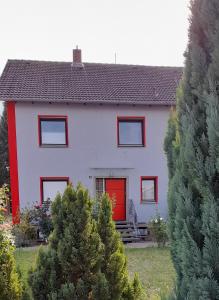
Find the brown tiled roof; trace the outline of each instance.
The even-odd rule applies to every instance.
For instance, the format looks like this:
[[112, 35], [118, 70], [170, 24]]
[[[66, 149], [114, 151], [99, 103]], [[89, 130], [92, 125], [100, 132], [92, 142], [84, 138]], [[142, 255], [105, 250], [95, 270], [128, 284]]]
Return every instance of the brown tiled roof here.
[[170, 105], [175, 104], [175, 96], [176, 88], [182, 75], [182, 68], [178, 67], [158, 67], [131, 65], [84, 63], [82, 68], [74, 66], [69, 62], [53, 62], [22, 60], [8, 60], [5, 68], [0, 79], [0, 100], [5, 101], [11, 100], [20, 101], [39, 101], [60, 102], [85, 103], [104, 103], [147, 104]]

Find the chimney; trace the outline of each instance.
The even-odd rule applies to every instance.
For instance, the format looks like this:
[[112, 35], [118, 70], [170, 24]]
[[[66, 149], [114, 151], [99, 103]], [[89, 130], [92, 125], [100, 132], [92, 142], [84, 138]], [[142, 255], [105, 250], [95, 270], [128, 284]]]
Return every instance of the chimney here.
[[81, 56], [81, 49], [78, 49], [78, 46], [76, 46], [76, 49], [73, 49], [73, 64], [71, 64], [75, 67], [83, 67]]

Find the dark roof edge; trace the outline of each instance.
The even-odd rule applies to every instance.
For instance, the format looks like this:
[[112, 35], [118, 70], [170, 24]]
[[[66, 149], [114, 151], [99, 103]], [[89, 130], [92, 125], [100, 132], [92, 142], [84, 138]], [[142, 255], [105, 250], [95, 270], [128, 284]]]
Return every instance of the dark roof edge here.
[[113, 102], [112, 100], [106, 101], [96, 101], [98, 100], [90, 101], [80, 101], [82, 100], [75, 101], [69, 100], [67, 99], [63, 100], [37, 99], [26, 99], [14, 98], [12, 99], [0, 98], [0, 101], [7, 102], [31, 103], [33, 102], [38, 103], [42, 103], [59, 104], [57, 103], [64, 104], [83, 104], [81, 105], [88, 104], [103, 104], [118, 105], [122, 105], [149, 106], [147, 105], [154, 106], [169, 106], [176, 105], [176, 101], [170, 101], [166, 100], [158, 101], [138, 101], [134, 102], [124, 101], [115, 101]]
[[[90, 65], [98, 65], [117, 66], [123, 66], [136, 67], [140, 67], [159, 68], [164, 68], [175, 69], [179, 69], [183, 70], [184, 67], [182, 66], [178, 66], [160, 65], [152, 65], [134, 64], [116, 63], [111, 63], [105, 62], [107, 63], [101, 62], [83, 62], [83, 64]], [[56, 63], [60, 64], [64, 63], [68, 64], [72, 64], [72, 62], [70, 61], [58, 61], [44, 60], [40, 60], [22, 59], [8, 59], [6, 63], [6, 64], [9, 62], [22, 62], [41, 63]]]

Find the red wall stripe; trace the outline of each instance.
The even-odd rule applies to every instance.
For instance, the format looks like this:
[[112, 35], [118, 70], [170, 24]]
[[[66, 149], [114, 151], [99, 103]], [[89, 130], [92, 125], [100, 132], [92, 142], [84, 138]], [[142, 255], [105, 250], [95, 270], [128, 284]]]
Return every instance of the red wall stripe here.
[[15, 107], [15, 103], [13, 102], [8, 102], [7, 105], [8, 127], [8, 138], [9, 156], [10, 178], [11, 195], [12, 201], [12, 219], [14, 224], [19, 223], [20, 218], [19, 201], [19, 189], [18, 172], [17, 151], [16, 129], [16, 122]]

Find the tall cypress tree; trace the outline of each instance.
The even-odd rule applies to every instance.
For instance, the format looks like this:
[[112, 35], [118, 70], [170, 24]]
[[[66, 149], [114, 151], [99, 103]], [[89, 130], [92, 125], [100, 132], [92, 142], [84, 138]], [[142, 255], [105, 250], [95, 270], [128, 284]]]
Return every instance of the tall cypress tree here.
[[177, 299], [219, 299], [219, 188], [219, 0], [192, 0], [191, 5], [191, 12], [188, 49], [185, 55], [186, 59], [183, 77], [177, 102], [177, 121], [170, 119], [168, 132], [165, 142], [165, 149], [167, 153], [169, 172], [169, 192], [168, 196], [170, 221], [169, 223], [172, 255], [177, 273]]
[[6, 105], [4, 105], [3, 113], [0, 119], [0, 187], [4, 184], [9, 184], [9, 173], [7, 167], [9, 166], [8, 159], [8, 137], [7, 122], [7, 118]]

